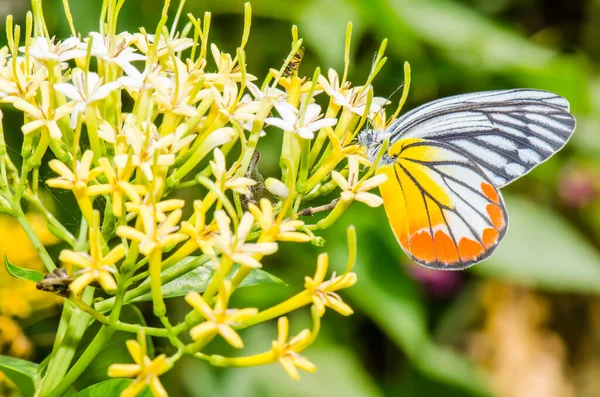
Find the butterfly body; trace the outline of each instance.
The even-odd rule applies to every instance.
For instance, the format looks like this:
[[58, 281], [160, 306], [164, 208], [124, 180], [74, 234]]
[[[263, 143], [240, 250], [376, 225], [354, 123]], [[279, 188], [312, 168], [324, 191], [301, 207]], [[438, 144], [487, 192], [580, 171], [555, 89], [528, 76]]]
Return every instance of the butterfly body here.
[[380, 188], [386, 212], [395, 235], [405, 252], [419, 264], [436, 269], [455, 270], [467, 268], [491, 255], [505, 234], [508, 224], [508, 216], [499, 188], [528, 172], [563, 147], [574, 131], [576, 121], [569, 112], [569, 105], [565, 98], [544, 91], [523, 89], [485, 92], [461, 95], [438, 100], [414, 109], [395, 121], [385, 131], [367, 130], [361, 133], [358, 140], [365, 148], [368, 159], [375, 162], [382, 143], [389, 139], [389, 146], [378, 165], [378, 172], [387, 174], [387, 180]]

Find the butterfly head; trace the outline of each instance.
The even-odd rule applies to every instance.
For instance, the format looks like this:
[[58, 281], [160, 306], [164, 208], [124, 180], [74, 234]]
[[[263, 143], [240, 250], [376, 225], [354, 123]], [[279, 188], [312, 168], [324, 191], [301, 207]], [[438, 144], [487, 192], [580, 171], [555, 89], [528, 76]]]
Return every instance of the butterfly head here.
[[[380, 150], [385, 140], [389, 138], [391, 134], [385, 130], [373, 128], [374, 127], [369, 126], [358, 135], [358, 142], [365, 150], [368, 161], [372, 163], [377, 159]], [[393, 159], [385, 153], [384, 153], [380, 161], [379, 165], [384, 165], [393, 162]]]

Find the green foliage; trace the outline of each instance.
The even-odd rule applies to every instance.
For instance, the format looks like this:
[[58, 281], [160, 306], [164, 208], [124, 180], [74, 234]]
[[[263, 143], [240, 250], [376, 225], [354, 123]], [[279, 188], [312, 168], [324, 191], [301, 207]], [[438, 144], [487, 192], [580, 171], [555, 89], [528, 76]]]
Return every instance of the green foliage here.
[[28, 397], [33, 396], [36, 388], [35, 380], [38, 364], [28, 361], [2, 355], [0, 355], [0, 369], [18, 388], [24, 397]]
[[[257, 19], [247, 49], [251, 74], [264, 75], [268, 66], [281, 61], [289, 50], [289, 24], [297, 22], [308, 52], [300, 70], [321, 66], [322, 71], [342, 65], [344, 28], [350, 19], [354, 24], [350, 81], [358, 81], [368, 73], [377, 41], [387, 36], [389, 60], [375, 84], [377, 95], [387, 96], [402, 80], [401, 64], [406, 60], [412, 64], [413, 85], [407, 109], [437, 97], [471, 91], [522, 86], [552, 90], [568, 98], [578, 119], [578, 131], [563, 153], [509, 188], [505, 196], [510, 219], [509, 231], [494, 256], [466, 274], [474, 286], [491, 278], [542, 290], [596, 295], [600, 290], [600, 262], [595, 231], [600, 225], [592, 211], [571, 211], [560, 205], [556, 192], [556, 176], [568, 161], [589, 160], [600, 149], [597, 80], [590, 70], [597, 68], [597, 15], [589, 15], [589, 21], [580, 23], [577, 42], [560, 23], [530, 27], [520, 13], [542, 19], [549, 2], [504, 1], [492, 6], [485, 1], [419, 0], [354, 0], [303, 1], [257, 0], [251, 2]], [[439, 319], [450, 315], [456, 322], [459, 314], [479, 306], [471, 288], [464, 288], [454, 300], [437, 301], [423, 293], [417, 282], [402, 267], [407, 260], [392, 235], [382, 210], [375, 214], [366, 208], [353, 208], [342, 220], [356, 224], [359, 236], [358, 284], [343, 295], [378, 333], [360, 328], [356, 319], [343, 324], [347, 331], [324, 324], [324, 332], [347, 339], [342, 343], [332, 337], [306, 353], [320, 368], [314, 376], [305, 374], [298, 385], [272, 373], [282, 369], [269, 367], [247, 370], [233, 369], [218, 374], [201, 364], [182, 365], [166, 388], [181, 386], [189, 395], [289, 395], [293, 388], [299, 395], [348, 396], [407, 395], [411, 381], [457, 388], [456, 395], [486, 395], [490, 389], [482, 375], [463, 354], [436, 339]], [[242, 2], [187, 1], [186, 11], [199, 15], [207, 9], [213, 12], [212, 34], [217, 36], [225, 49], [236, 48], [239, 35], [231, 33], [231, 27], [241, 21]], [[382, 334], [406, 355], [401, 368], [391, 366], [388, 373], [371, 373], [368, 368], [373, 352], [367, 352], [368, 340]], [[162, 2], [146, 1], [141, 13], [137, 0], [127, 0], [121, 14], [122, 28], [132, 30], [155, 23]], [[166, 284], [165, 297], [183, 295], [190, 290], [203, 291], [213, 269], [205, 264]], [[98, 22], [89, 17], [88, 7], [97, 7], [97, 0], [71, 1], [77, 27], [84, 32]], [[108, 380], [78, 393], [82, 396], [113, 395], [128, 384], [128, 380]], [[345, 262], [344, 225], [328, 234], [326, 251], [333, 245], [340, 255], [332, 255], [332, 265]], [[277, 272], [292, 288], [299, 287], [291, 281], [298, 271], [287, 264], [297, 264], [295, 252], [276, 259]], [[277, 177], [269, 146], [260, 147], [262, 175]], [[259, 270], [248, 277], [255, 281], [281, 284], [281, 280]], [[54, 14], [49, 18], [66, 36], [69, 32], [62, 15]], [[60, 0], [44, 2], [46, 7], [59, 9]], [[25, 270], [4, 263], [12, 275]], [[463, 332], [469, 323], [465, 320], [452, 332]], [[429, 395], [420, 386], [412, 395]], [[591, 1], [579, 6], [587, 14]], [[265, 303], [270, 298], [262, 295], [255, 300]], [[282, 289], [270, 288], [273, 297]], [[164, 272], [176, 272], [177, 264]], [[146, 293], [136, 300], [151, 299]], [[239, 293], [252, 295], [252, 288]], [[453, 303], [461, 306], [453, 312]]]
[[[208, 262], [201, 266], [193, 269], [176, 278], [163, 286], [162, 290], [164, 298], [170, 298], [184, 296], [190, 291], [203, 292], [205, 291], [215, 272], [215, 268], [212, 262]], [[284, 284], [282, 280], [261, 269], [254, 269], [244, 281], [239, 285], [242, 287], [266, 283]], [[196, 257], [187, 257], [172, 267], [164, 271], [162, 274], [167, 275], [178, 272], [180, 268], [186, 267], [191, 262], [197, 259]], [[133, 301], [150, 301], [152, 298], [150, 293], [145, 293]], [[231, 278], [239, 268], [239, 264], [235, 264], [228, 278]], [[149, 284], [149, 281], [142, 284]]]
[[[74, 396], [79, 397], [97, 397], [116, 396], [122, 391], [131, 383], [134, 381], [126, 379], [109, 379], [96, 384], [85, 389], [81, 391]], [[138, 394], [139, 397], [149, 397], [152, 395], [147, 387], [142, 393]]]
[[509, 231], [494, 255], [482, 265], [474, 268], [477, 273], [489, 277], [503, 279], [513, 283], [550, 290], [594, 294], [600, 293], [600, 255], [577, 230], [555, 213], [522, 198], [510, 196], [505, 200], [509, 211]]
[[34, 282], [39, 282], [45, 277], [39, 272], [17, 266], [10, 263], [8, 256], [5, 256], [4, 261], [6, 270], [12, 277], [26, 280]]

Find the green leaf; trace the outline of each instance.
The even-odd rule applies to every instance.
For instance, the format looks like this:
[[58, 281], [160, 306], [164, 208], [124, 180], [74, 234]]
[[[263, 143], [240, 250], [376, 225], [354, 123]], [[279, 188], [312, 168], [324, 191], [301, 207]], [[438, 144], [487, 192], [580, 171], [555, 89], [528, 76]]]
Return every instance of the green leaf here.
[[[210, 262], [207, 263], [190, 271], [166, 284], [162, 288], [164, 298], [172, 298], [186, 295], [189, 291], [204, 292], [213, 276], [215, 271], [214, 265]], [[265, 283], [269, 283], [284, 284], [282, 280], [260, 269], [254, 269], [244, 280], [239, 287], [250, 286]], [[187, 257], [161, 274], [166, 275], [172, 272], [177, 272], [179, 267], [185, 266], [190, 262], [197, 259], [197, 257]], [[152, 299], [150, 291], [132, 301], [134, 302], [143, 301], [149, 301]], [[239, 264], [235, 264], [227, 278], [231, 278], [235, 271], [239, 268]], [[150, 281], [146, 280], [143, 284], [146, 284]]]
[[[89, 387], [81, 391], [74, 396], [79, 397], [95, 397], [118, 396], [126, 387], [130, 385], [133, 381], [129, 379], [109, 379], [96, 384]], [[151, 397], [152, 395], [149, 389], [146, 387], [142, 392], [137, 395], [139, 397]]]
[[31, 281], [36, 283], [44, 279], [44, 275], [36, 271], [19, 267], [10, 263], [6, 254], [5, 257], [5, 267], [7, 271], [12, 277], [26, 280]]
[[[316, 51], [321, 64], [330, 65], [339, 70], [341, 79], [341, 71], [343, 70], [345, 34], [348, 21], [353, 21], [353, 34], [355, 42], [352, 47], [356, 48], [362, 34], [361, 20], [352, 4], [342, 0], [329, 0], [308, 2], [299, 15], [294, 18], [299, 20], [300, 35], [305, 39], [304, 43]], [[322, 69], [320, 74], [327, 75], [327, 70]], [[305, 74], [313, 74], [306, 70]]]
[[479, 274], [491, 277], [501, 278], [522, 285], [559, 291], [569, 291], [583, 293], [600, 293], [600, 255], [576, 229], [555, 213], [522, 198], [504, 195], [509, 215], [509, 227], [505, 237], [495, 253], [486, 261], [474, 267], [473, 270]]
[[[384, 9], [394, 17], [390, 22], [406, 27], [411, 36], [416, 36], [423, 42], [429, 44], [461, 68], [473, 70], [480, 74], [503, 74], [512, 79], [517, 85], [530, 86], [557, 92], [568, 98], [573, 108], [578, 111], [590, 108], [590, 94], [588, 78], [588, 66], [585, 58], [564, 55], [555, 50], [535, 43], [514, 30], [508, 29], [497, 22], [478, 13], [473, 8], [454, 1], [432, 0], [411, 1], [407, 0], [386, 1], [382, 0], [361, 0], [362, 4], [374, 13]], [[390, 41], [390, 50], [395, 47], [402, 52], [403, 40], [389, 34], [390, 24], [378, 24], [372, 26], [383, 35], [394, 39]]]
[[18, 388], [22, 395], [26, 397], [34, 395], [36, 386], [35, 380], [38, 364], [29, 361], [23, 360], [8, 356], [0, 355], [0, 369]]

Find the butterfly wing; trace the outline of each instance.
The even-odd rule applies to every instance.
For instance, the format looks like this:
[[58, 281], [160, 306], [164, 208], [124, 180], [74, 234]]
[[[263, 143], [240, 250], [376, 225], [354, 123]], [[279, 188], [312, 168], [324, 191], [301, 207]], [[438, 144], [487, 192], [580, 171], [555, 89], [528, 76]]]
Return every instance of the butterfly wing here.
[[393, 163], [380, 167], [378, 172], [387, 174], [387, 180], [380, 188], [386, 212], [396, 237], [407, 254], [415, 261], [430, 268], [450, 270], [463, 269], [489, 256], [494, 250], [506, 231], [508, 220], [501, 194], [490, 179], [474, 161], [453, 146], [446, 143], [415, 138], [398, 141], [388, 149], [388, 154], [396, 159]]
[[563, 147], [574, 131], [576, 122], [574, 118], [569, 112], [569, 104], [566, 99], [555, 94], [539, 90], [523, 89], [516, 89], [465, 94], [442, 99], [428, 103], [409, 112], [394, 122], [390, 127], [392, 145], [400, 139], [411, 138], [420, 138], [442, 142], [452, 145], [467, 154], [477, 163], [497, 187], [501, 187], [528, 172]]

